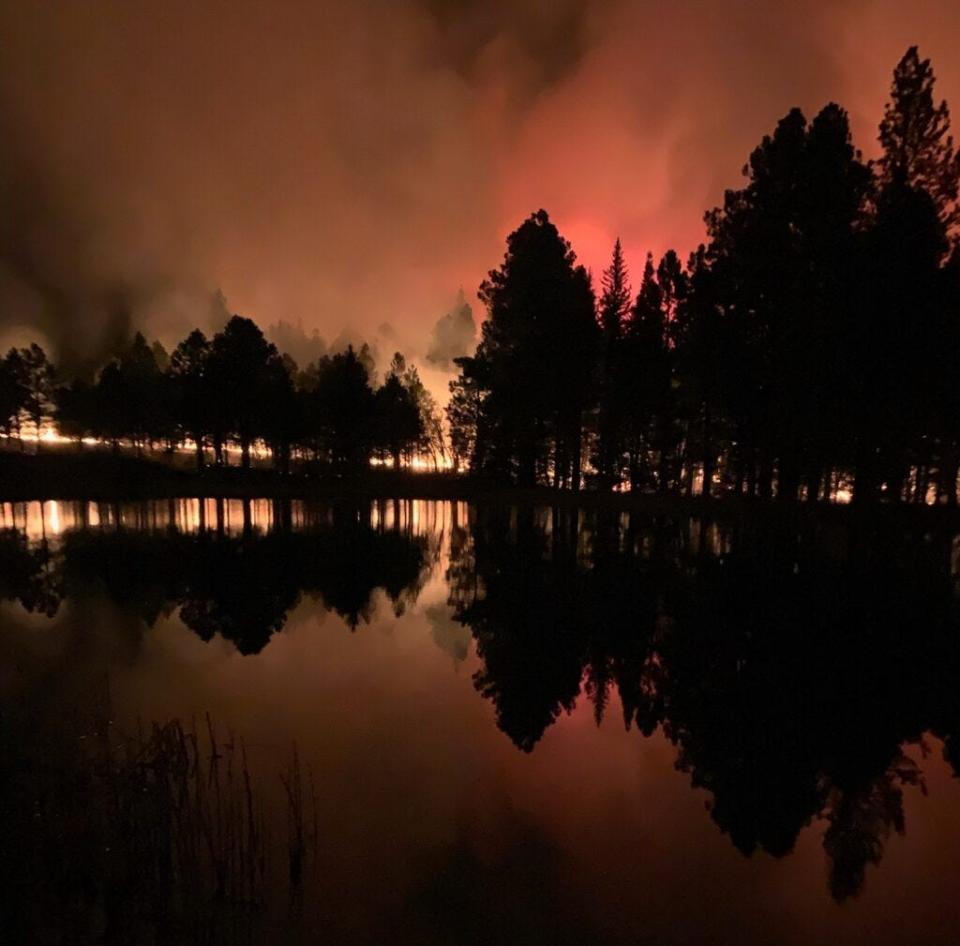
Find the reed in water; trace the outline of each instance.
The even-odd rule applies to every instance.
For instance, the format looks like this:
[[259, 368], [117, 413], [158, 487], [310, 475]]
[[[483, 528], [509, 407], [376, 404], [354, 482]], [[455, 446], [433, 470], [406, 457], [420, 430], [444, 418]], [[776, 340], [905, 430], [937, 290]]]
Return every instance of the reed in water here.
[[[4, 887], [12, 896], [14, 942], [123, 942], [236, 943], [250, 941], [282, 905], [284, 888], [299, 892], [308, 862], [315, 861], [318, 835], [312, 777], [305, 783], [296, 746], [279, 776], [286, 800], [286, 838], [271, 836], [270, 826], [285, 824], [262, 780], [253, 773], [245, 744], [233, 732], [220, 733], [208, 713], [200, 726], [177, 719], [137, 727], [135, 733], [125, 733], [104, 714], [93, 726], [76, 720], [51, 744], [45, 738], [25, 739], [26, 714], [0, 712], [0, 739], [12, 776], [0, 790], [0, 805], [4, 812], [2, 868]], [[288, 870], [276, 869], [286, 853]]]

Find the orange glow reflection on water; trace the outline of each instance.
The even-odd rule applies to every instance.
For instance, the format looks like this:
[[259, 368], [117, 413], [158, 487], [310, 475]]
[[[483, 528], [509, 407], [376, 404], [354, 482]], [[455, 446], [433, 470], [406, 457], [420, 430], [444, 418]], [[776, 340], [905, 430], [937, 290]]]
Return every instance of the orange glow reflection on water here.
[[[0, 529], [14, 529], [22, 533], [29, 542], [54, 541], [67, 532], [79, 529], [128, 529], [150, 531], [173, 529], [183, 533], [208, 531], [236, 535], [251, 531], [268, 532], [277, 526], [281, 518], [294, 529], [333, 525], [335, 509], [327, 504], [315, 504], [298, 500], [199, 498], [194, 497], [136, 502], [109, 502], [58, 500], [0, 503]], [[467, 521], [467, 504], [405, 499], [401, 500], [375, 500], [356, 514], [374, 529], [385, 530], [398, 529], [414, 535], [443, 534], [449, 527], [451, 518]]]

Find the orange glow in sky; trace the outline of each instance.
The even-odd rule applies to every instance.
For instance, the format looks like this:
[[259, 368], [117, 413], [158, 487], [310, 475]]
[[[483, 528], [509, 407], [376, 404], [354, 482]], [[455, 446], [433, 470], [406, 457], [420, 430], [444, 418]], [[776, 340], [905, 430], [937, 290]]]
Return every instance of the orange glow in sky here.
[[131, 322], [169, 343], [209, 318], [209, 292], [221, 286], [232, 309], [265, 325], [283, 319], [319, 329], [328, 342], [346, 329], [373, 342], [388, 359], [395, 346], [422, 355], [430, 327], [452, 305], [460, 285], [470, 294], [502, 257], [504, 237], [531, 212], [544, 206], [597, 277], [620, 235], [637, 283], [645, 254], [675, 247], [683, 259], [703, 237], [702, 214], [740, 182], [739, 170], [760, 138], [795, 104], [811, 116], [830, 100], [848, 108], [858, 146], [870, 157], [894, 65], [910, 43], [933, 60], [940, 92], [960, 108], [959, 5], [945, 0], [915, 0], [909, 10], [893, 0], [759, 4], [750, 0], [656, 4], [642, 0], [530, 0], [288, 3], [279, 5], [240, 0], [225, 6], [176, 0], [155, 5], [101, 0], [88, 4], [7, 4], [0, 6], [0, 32], [6, 39], [0, 66], [0, 323], [35, 326], [57, 346], [96, 349]]

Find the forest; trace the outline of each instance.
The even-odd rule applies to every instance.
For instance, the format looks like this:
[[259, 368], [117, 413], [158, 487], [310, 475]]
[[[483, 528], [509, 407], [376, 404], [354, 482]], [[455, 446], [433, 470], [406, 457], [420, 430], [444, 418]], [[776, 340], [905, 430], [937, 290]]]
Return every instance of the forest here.
[[252, 320], [235, 315], [210, 339], [197, 328], [168, 353], [158, 341], [150, 345], [141, 332], [90, 381], [79, 377], [63, 383], [40, 345], [11, 349], [0, 364], [0, 420], [7, 437], [21, 440], [25, 425], [35, 434], [53, 420], [59, 433], [82, 445], [92, 439], [119, 448], [131, 445], [138, 453], [155, 448], [170, 453], [186, 445], [195, 452], [198, 469], [205, 468], [209, 452], [216, 467], [229, 464], [228, 450], [237, 450], [241, 468], [250, 468], [255, 450], [267, 454], [278, 471], [289, 473], [293, 456], [353, 476], [374, 458], [398, 466], [416, 457], [430, 457], [434, 468], [445, 465], [446, 449], [439, 409], [420, 379], [418, 369], [397, 352], [381, 385], [373, 388], [373, 359], [367, 346], [324, 355], [300, 371], [291, 357], [281, 354]]
[[742, 184], [705, 215], [706, 240], [684, 261], [675, 250], [645, 260], [635, 294], [619, 239], [597, 285], [544, 209], [532, 214], [508, 238], [504, 260], [479, 286], [487, 317], [475, 352], [456, 358], [449, 403], [443, 412], [421, 381], [416, 367], [398, 352], [378, 385], [369, 350], [349, 348], [301, 367], [269, 341], [252, 320], [235, 315], [210, 338], [197, 328], [169, 352], [139, 333], [90, 378], [63, 378], [39, 345], [11, 350], [0, 363], [0, 427], [11, 439], [53, 423], [63, 436], [142, 449], [194, 449], [198, 466], [229, 463], [228, 451], [238, 451], [244, 468], [258, 451], [284, 474], [297, 462], [354, 476], [373, 463], [450, 469], [492, 486], [815, 500], [893, 501], [956, 504], [960, 446], [960, 254], [960, 160], [954, 147], [947, 103], [936, 99], [933, 66], [912, 46], [897, 65], [879, 130], [879, 157], [867, 161], [853, 143], [847, 112], [831, 102], [810, 120], [794, 107], [749, 155]]
[[471, 469], [524, 485], [545, 482], [576, 489], [585, 481], [601, 489], [628, 487], [648, 491], [820, 499], [836, 497], [842, 488], [854, 498], [955, 502], [960, 440], [960, 254], [957, 249], [959, 163], [949, 131], [949, 107], [935, 98], [932, 66], [911, 47], [898, 64], [879, 131], [880, 157], [867, 163], [853, 145], [847, 112], [830, 103], [809, 122], [798, 108], [790, 111], [750, 155], [743, 188], [727, 191], [722, 205], [706, 213], [707, 240], [684, 263], [674, 250], [646, 262], [634, 297], [620, 245], [615, 246], [596, 301], [591, 279], [544, 211], [535, 214], [510, 236], [504, 262], [480, 287], [489, 313], [476, 354], [462, 360], [448, 411], [454, 455], [467, 458]]

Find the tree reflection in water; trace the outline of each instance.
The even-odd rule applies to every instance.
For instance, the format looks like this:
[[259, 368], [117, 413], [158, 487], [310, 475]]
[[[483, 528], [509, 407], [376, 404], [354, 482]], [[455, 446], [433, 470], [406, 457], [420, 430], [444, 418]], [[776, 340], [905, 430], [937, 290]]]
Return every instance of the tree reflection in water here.
[[428, 567], [436, 558], [436, 544], [427, 534], [415, 534], [411, 525], [360, 516], [356, 506], [330, 506], [321, 519], [296, 530], [282, 510], [273, 517], [273, 528], [265, 532], [253, 527], [246, 503], [244, 525], [238, 535], [214, 525], [191, 532], [169, 526], [157, 531], [119, 526], [68, 531], [55, 543], [45, 538], [32, 544], [16, 528], [0, 532], [1, 597], [19, 601], [27, 610], [55, 614], [63, 598], [78, 599], [102, 594], [152, 625], [159, 617], [177, 610], [183, 622], [206, 641], [219, 632], [245, 654], [256, 654], [286, 622], [288, 614], [303, 594], [320, 599], [352, 628], [370, 619], [373, 591], [383, 589], [398, 615], [417, 596]]
[[789, 854], [802, 828], [818, 818], [827, 822], [824, 846], [830, 861], [830, 891], [838, 901], [859, 893], [867, 863], [879, 863], [890, 831], [904, 832], [902, 786], [924, 784], [918, 763], [900, 747], [910, 742], [922, 753], [921, 735], [930, 730], [945, 740], [947, 757], [958, 772], [960, 639], [949, 535], [907, 535], [900, 529], [816, 521], [724, 524], [671, 517], [621, 520], [603, 515], [583, 516], [561, 511], [479, 511], [454, 535], [449, 577], [454, 616], [472, 629], [482, 666], [473, 679], [477, 690], [494, 704], [498, 727], [523, 751], [531, 752], [548, 727], [583, 695], [592, 702], [598, 724], [603, 719], [612, 688], [618, 691], [626, 725], [648, 735], [659, 725], [677, 748], [677, 767], [710, 794], [710, 815], [742, 853]]
[[[852, 511], [761, 521], [751, 513], [726, 522], [668, 515], [452, 505], [444, 552], [449, 611], [435, 604], [426, 610], [436, 642], [461, 664], [473, 639], [479, 664], [473, 685], [493, 705], [497, 725], [520, 750], [530, 753], [559, 716], [588, 699], [599, 726], [616, 696], [626, 725], [649, 737], [659, 727], [677, 749], [676, 767], [708, 793], [710, 816], [740, 852], [787, 855], [805, 826], [822, 820], [831, 894], [840, 901], [859, 893], [867, 865], [880, 862], [889, 834], [904, 831], [903, 789], [924, 784], [918, 760], [927, 731], [944, 740], [946, 760], [960, 774], [960, 635], [953, 535], [906, 528], [902, 521], [858, 520]], [[235, 529], [221, 512], [193, 530], [176, 529], [174, 514], [162, 528], [127, 528], [120, 512], [99, 524], [28, 542], [16, 528], [0, 533], [0, 596], [18, 601], [27, 610], [52, 616], [63, 600], [105, 596], [149, 625], [173, 611], [205, 641], [220, 633], [246, 655], [260, 651], [304, 594], [321, 601], [353, 628], [370, 618], [374, 589], [383, 589], [397, 616], [414, 603], [431, 569], [440, 561], [440, 531], [392, 503], [331, 506], [309, 514], [278, 503], [263, 531], [246, 508]]]

